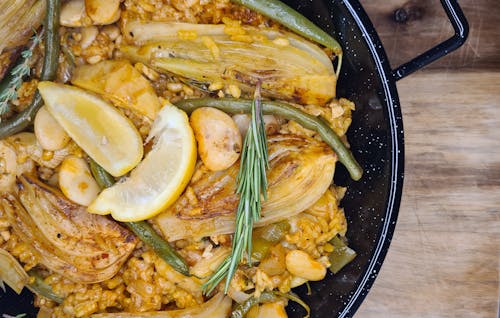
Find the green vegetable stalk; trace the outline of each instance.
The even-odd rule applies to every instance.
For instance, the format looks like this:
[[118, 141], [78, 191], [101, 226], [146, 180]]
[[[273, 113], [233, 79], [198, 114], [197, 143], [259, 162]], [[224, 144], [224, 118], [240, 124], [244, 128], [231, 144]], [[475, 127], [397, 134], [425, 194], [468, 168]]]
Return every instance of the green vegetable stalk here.
[[[303, 104], [325, 104], [335, 96], [337, 77], [330, 57], [317, 45], [290, 32], [268, 28], [257, 28], [243, 25], [241, 30], [252, 36], [267, 40], [250, 43], [242, 42], [225, 33], [225, 25], [217, 24], [163, 23], [145, 23], [131, 22], [125, 29], [135, 35], [132, 40], [135, 45], [122, 45], [120, 50], [124, 57], [135, 62], [141, 62], [160, 72], [175, 74], [198, 88], [200, 83], [206, 87], [213, 83], [219, 83], [225, 86], [237, 84], [242, 91], [252, 93], [255, 89], [257, 83], [261, 81], [262, 95], [281, 100], [293, 101]], [[180, 40], [174, 30], [184, 30], [197, 33], [197, 40]], [[210, 50], [206, 45], [207, 38], [210, 44]], [[277, 44], [278, 39], [282, 40], [282, 44]], [[218, 53], [213, 53], [214, 48]]]
[[336, 236], [329, 242], [334, 246], [334, 250], [329, 256], [330, 265], [329, 269], [335, 274], [339, 271], [346, 265], [352, 261], [357, 255], [355, 251], [348, 247], [345, 241], [340, 236]]
[[236, 227], [232, 243], [232, 253], [203, 285], [202, 288], [205, 294], [209, 294], [218, 285], [222, 279], [226, 278], [225, 289], [225, 293], [227, 293], [231, 281], [236, 271], [239, 264], [242, 260], [244, 251], [246, 251], [249, 263], [251, 266], [253, 224], [261, 218], [261, 195], [264, 200], [267, 200], [267, 190], [268, 184], [266, 172], [269, 167], [267, 139], [265, 131], [262, 109], [261, 90], [260, 82], [258, 84], [255, 93], [254, 99], [251, 103], [251, 122], [245, 138], [241, 155], [241, 163], [237, 178], [238, 186], [236, 191], [240, 197], [238, 204], [236, 215]]
[[89, 161], [91, 172], [95, 179], [98, 184], [102, 189], [110, 187], [116, 182], [114, 178], [96, 162], [93, 159], [89, 158]]
[[19, 295], [25, 286], [33, 292], [58, 303], [62, 303], [63, 298], [55, 294], [49, 285], [44, 282], [42, 277], [38, 270], [34, 269], [31, 270], [27, 273], [15, 257], [4, 249], [0, 248], [0, 287], [5, 292], [3, 281]]
[[249, 8], [260, 13], [265, 16], [285, 26], [296, 33], [297, 33], [312, 41], [319, 43], [331, 49], [339, 58], [336, 73], [339, 75], [343, 53], [340, 44], [331, 36], [301, 14], [279, 0], [231, 0], [234, 2]]
[[153, 228], [145, 221], [138, 222], [128, 222], [124, 223], [127, 227], [135, 233], [140, 239], [154, 250], [156, 254], [164, 260], [176, 270], [182, 274], [188, 276], [190, 275], [188, 266], [182, 258], [170, 245], [170, 244], [157, 234]]
[[33, 282], [27, 285], [28, 289], [29, 289], [33, 292], [53, 301], [59, 304], [63, 302], [64, 298], [60, 296], [55, 293], [54, 292], [51, 287], [44, 282], [42, 277], [38, 271], [36, 270], [31, 270], [27, 273], [34, 278]]
[[241, 318], [245, 317], [248, 312], [254, 305], [258, 305], [260, 303], [267, 302], [271, 302], [276, 300], [276, 296], [271, 292], [264, 292], [258, 297], [251, 297], [237, 306], [232, 312], [231, 314], [231, 318]]
[[286, 298], [299, 304], [306, 310], [307, 314], [304, 318], [308, 318], [310, 314], [310, 307], [295, 294], [291, 292], [287, 293], [283, 293], [278, 291], [272, 291], [270, 292], [266, 291], [261, 293], [259, 297], [251, 297], [234, 308], [231, 314], [231, 318], [241, 318], [245, 317], [252, 307], [261, 303], [266, 303], [273, 302], [277, 301], [279, 297]]
[[[289, 120], [293, 120], [308, 129], [316, 131], [321, 137], [336, 153], [340, 161], [347, 169], [352, 179], [357, 181], [361, 178], [363, 171], [361, 167], [357, 162], [350, 151], [325, 121], [318, 117], [313, 116], [306, 113], [289, 104], [273, 101], [262, 101], [262, 109], [265, 114], [273, 114]], [[231, 114], [247, 113], [251, 111], [252, 100], [226, 98], [222, 99], [212, 98], [201, 98], [199, 99], [188, 99], [177, 102], [176, 106], [189, 113], [200, 107], [214, 107]]]
[[252, 259], [259, 261], [263, 259], [267, 254], [270, 248], [275, 244], [281, 240], [288, 232], [290, 228], [290, 224], [286, 221], [283, 221], [275, 223], [257, 229], [253, 231], [252, 244]]
[[21, 57], [16, 65], [4, 78], [0, 83], [0, 115], [1, 115], [8, 111], [10, 102], [17, 97], [17, 91], [21, 85], [24, 77], [29, 75], [31, 71], [30, 66], [30, 62], [34, 48], [41, 42], [43, 35], [41, 34], [36, 34], [31, 38], [31, 43], [28, 48], [21, 53]]
[[[160, 257], [177, 271], [187, 276], [190, 276], [188, 266], [182, 258], [170, 245], [170, 244], [159, 235], [155, 231], [148, 222], [144, 221], [138, 222], [128, 222], [122, 223], [126, 226], [146, 244], [152, 248], [155, 252]], [[115, 182], [114, 178], [95, 162], [94, 160], [90, 159], [90, 165], [91, 171], [98, 184], [103, 188], [111, 187]]]
[[[60, 0], [47, 0], [47, 11], [44, 24], [45, 30], [45, 44], [44, 61], [40, 79], [43, 80], [53, 80], [56, 75], [60, 47], [59, 46], [59, 26]], [[23, 130], [32, 123], [38, 110], [43, 104], [41, 96], [37, 91], [31, 103], [25, 110], [24, 110], [8, 120], [0, 122], [0, 140]]]

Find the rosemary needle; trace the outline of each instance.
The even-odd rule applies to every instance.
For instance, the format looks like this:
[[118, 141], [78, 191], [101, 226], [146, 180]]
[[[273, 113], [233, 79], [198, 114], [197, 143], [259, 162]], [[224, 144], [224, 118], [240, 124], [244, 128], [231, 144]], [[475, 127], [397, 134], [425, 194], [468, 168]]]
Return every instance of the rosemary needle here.
[[238, 187], [236, 191], [240, 196], [239, 202], [236, 214], [236, 229], [233, 237], [232, 246], [232, 252], [217, 269], [202, 287], [205, 294], [210, 294], [221, 281], [226, 277], [225, 288], [225, 292], [227, 293], [230, 283], [246, 250], [247, 262], [251, 263], [252, 241], [252, 231], [254, 222], [259, 220], [261, 212], [261, 195], [267, 200], [267, 182], [266, 171], [269, 166], [268, 158], [267, 141], [263, 118], [260, 92], [261, 88], [260, 83], [258, 83], [255, 93], [251, 109], [251, 119], [248, 131], [245, 137], [240, 162], [239, 172], [237, 177]]
[[36, 33], [31, 39], [31, 45], [25, 50], [21, 54], [22, 61], [10, 71], [10, 75], [6, 76], [5, 80], [2, 83], [2, 88], [5, 84], [5, 88], [0, 94], [0, 115], [8, 111], [9, 111], [9, 102], [17, 98], [17, 91], [21, 85], [24, 77], [29, 76], [31, 71], [30, 67], [30, 63], [33, 51], [36, 46], [41, 42], [43, 35], [43, 31], [39, 33], [34, 32]]

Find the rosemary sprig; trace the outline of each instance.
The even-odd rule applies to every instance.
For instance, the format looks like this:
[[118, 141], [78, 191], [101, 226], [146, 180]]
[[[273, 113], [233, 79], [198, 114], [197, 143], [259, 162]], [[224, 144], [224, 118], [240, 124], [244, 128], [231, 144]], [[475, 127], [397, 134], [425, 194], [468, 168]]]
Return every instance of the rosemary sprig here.
[[34, 36], [31, 39], [31, 43], [29, 47], [21, 53], [22, 61], [12, 69], [10, 73], [11, 77], [9, 82], [6, 87], [7, 88], [0, 93], [0, 115], [1, 115], [10, 110], [9, 102], [17, 98], [17, 91], [21, 85], [24, 77], [29, 76], [31, 71], [30, 64], [30, 60], [33, 54], [33, 50], [41, 41], [43, 37], [43, 32], [37, 33], [35, 32]]
[[252, 231], [254, 222], [260, 219], [261, 211], [261, 195], [267, 200], [267, 182], [266, 171], [269, 167], [267, 145], [267, 141], [264, 124], [261, 103], [261, 87], [259, 82], [258, 84], [255, 93], [251, 111], [251, 121], [246, 135], [244, 141], [240, 162], [239, 172], [237, 177], [238, 187], [236, 192], [240, 195], [240, 198], [236, 214], [236, 227], [232, 243], [232, 252], [217, 269], [214, 273], [202, 287], [205, 294], [210, 294], [221, 281], [226, 277], [225, 288], [225, 292], [227, 293], [230, 283], [246, 250], [247, 260], [251, 264], [252, 244]]

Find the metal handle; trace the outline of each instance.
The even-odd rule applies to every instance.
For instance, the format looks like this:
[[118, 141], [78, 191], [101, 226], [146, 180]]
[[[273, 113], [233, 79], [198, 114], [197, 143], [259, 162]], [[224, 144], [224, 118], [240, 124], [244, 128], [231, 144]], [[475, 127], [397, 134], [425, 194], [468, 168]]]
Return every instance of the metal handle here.
[[432, 48], [408, 62], [398, 67], [392, 71], [393, 78], [397, 81], [420, 69], [434, 61], [457, 49], [464, 44], [469, 32], [469, 26], [466, 18], [456, 0], [441, 0], [444, 9], [454, 29], [455, 33], [452, 37]]

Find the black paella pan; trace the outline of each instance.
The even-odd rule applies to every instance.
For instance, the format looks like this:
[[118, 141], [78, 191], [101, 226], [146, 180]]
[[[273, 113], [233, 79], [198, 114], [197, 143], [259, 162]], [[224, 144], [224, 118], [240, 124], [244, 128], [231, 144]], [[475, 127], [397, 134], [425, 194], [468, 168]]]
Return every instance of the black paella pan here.
[[[449, 39], [396, 69], [391, 68], [384, 49], [370, 20], [357, 0], [312, 1], [292, 0], [284, 1], [337, 38], [344, 50], [344, 59], [337, 89], [337, 95], [352, 100], [357, 105], [348, 135], [353, 153], [363, 168], [364, 174], [361, 181], [352, 181], [343, 167], [339, 165], [335, 177], [335, 184], [347, 186], [348, 190], [342, 203], [348, 220], [348, 243], [358, 254], [355, 260], [334, 276], [330, 272], [323, 281], [312, 283], [312, 294], [308, 295], [306, 288], [302, 286], [295, 291], [310, 305], [313, 317], [352, 317], [360, 305], [376, 278], [388, 249], [395, 228], [403, 187], [404, 155], [404, 138], [402, 116], [396, 86], [397, 81], [461, 46], [468, 35], [468, 24], [456, 0], [440, 0], [455, 31], [455, 35]], [[36, 316], [36, 310], [33, 306], [31, 293], [26, 290], [19, 296], [10, 290], [6, 293], [0, 293], [0, 313], [25, 313], [29, 316]], [[306, 312], [293, 304], [288, 307], [290, 317], [302, 317]]]

